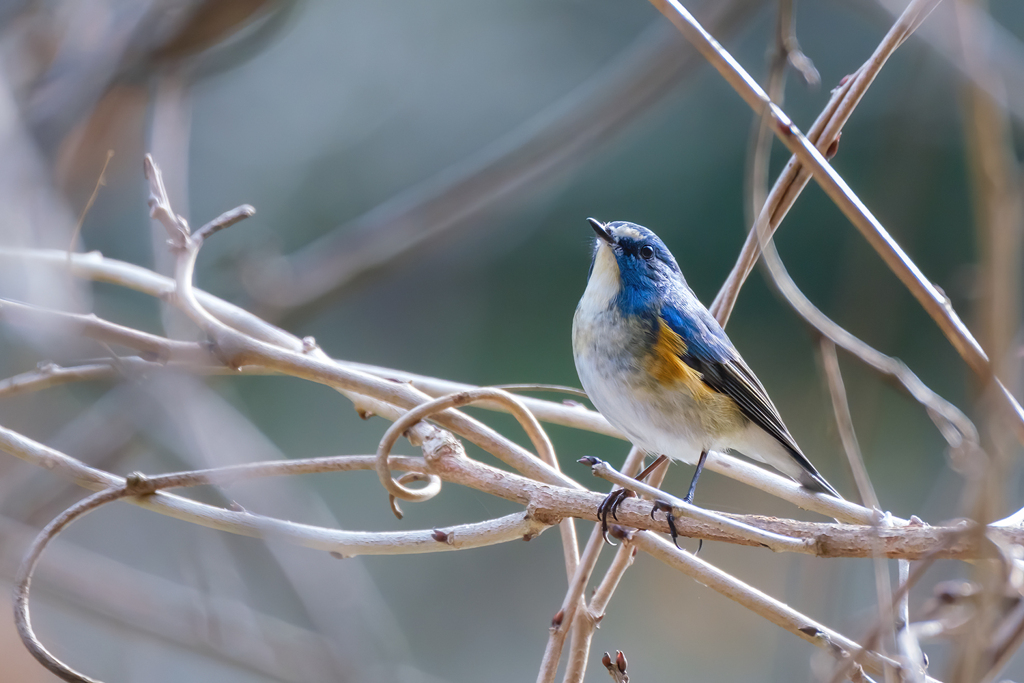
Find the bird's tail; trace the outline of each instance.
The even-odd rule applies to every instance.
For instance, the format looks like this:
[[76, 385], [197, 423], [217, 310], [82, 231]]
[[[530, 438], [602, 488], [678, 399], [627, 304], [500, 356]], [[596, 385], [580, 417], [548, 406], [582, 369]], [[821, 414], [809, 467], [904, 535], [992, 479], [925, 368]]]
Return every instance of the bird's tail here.
[[809, 469], [805, 469], [800, 473], [799, 482], [803, 487], [813, 491], [830, 495], [842, 500], [842, 496], [812, 467]]

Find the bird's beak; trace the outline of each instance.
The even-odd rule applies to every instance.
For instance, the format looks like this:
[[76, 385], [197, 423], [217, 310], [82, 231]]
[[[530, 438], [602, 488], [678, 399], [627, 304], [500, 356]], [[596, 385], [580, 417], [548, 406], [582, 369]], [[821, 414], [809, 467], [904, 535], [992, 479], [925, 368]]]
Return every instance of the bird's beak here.
[[599, 238], [610, 245], [614, 245], [614, 238], [608, 231], [603, 223], [594, 218], [587, 218], [588, 221]]

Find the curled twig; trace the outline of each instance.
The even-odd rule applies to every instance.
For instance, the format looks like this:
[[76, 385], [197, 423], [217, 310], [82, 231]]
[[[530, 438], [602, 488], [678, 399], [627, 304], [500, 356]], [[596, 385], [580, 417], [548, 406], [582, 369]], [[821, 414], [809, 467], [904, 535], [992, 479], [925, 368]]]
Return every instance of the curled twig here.
[[[523, 403], [507, 392], [492, 388], [480, 388], [474, 390], [455, 393], [426, 402], [409, 411], [394, 422], [381, 439], [377, 453], [377, 471], [382, 484], [389, 493], [404, 500], [424, 502], [438, 493], [428, 486], [429, 491], [424, 493], [425, 489], [413, 490], [403, 486], [391, 477], [387, 459], [394, 444], [402, 434], [418, 422], [438, 413], [484, 400], [496, 401], [504, 404], [523, 426], [542, 460], [557, 471], [557, 463], [551, 443], [538, 421]], [[508, 463], [520, 471], [528, 474], [534, 471], [532, 457], [515, 457]]]

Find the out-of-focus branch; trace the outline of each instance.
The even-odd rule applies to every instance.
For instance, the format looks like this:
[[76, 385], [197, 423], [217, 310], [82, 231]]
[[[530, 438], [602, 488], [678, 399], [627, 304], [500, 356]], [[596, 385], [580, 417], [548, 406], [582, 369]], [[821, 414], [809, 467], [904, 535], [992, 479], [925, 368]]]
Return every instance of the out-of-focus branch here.
[[0, 299], [0, 320], [12, 324], [62, 335], [82, 335], [106, 344], [123, 346], [140, 352], [147, 359], [208, 365], [215, 360], [204, 346], [198, 343], [173, 340], [147, 333], [104, 320], [93, 314], [76, 314], [39, 307], [6, 299]]
[[[318, 634], [255, 611], [243, 602], [209, 594], [154, 575], [148, 574], [92, 552], [66, 543], [60, 543], [49, 549], [50, 559], [39, 569], [45, 590], [87, 611], [102, 615], [132, 629], [141, 631], [194, 651], [207, 654], [260, 674], [288, 682], [318, 681], [338, 674], [327, 644]], [[27, 547], [37, 531], [7, 518], [0, 518], [0, 546], [7, 548]], [[9, 578], [14, 576], [17, 564], [11, 554], [0, 555], [0, 573]]]
[[[304, 305], [327, 295], [450, 230], [481, 218], [487, 212], [575, 167], [668, 94], [703, 63], [699, 56], [658, 24], [641, 35], [629, 49], [582, 86], [477, 155], [412, 188], [345, 225], [340, 226], [291, 255], [255, 265], [243, 272], [243, 281], [260, 304], [280, 309]], [[729, 0], [712, 4], [704, 20], [721, 33], [731, 33], [758, 5], [750, 0]]]
[[828, 384], [839, 434], [863, 505], [878, 510], [882, 509], [867, 471], [854, 429], [847, 396], [834, 344], [831, 340], [823, 336], [819, 345], [823, 365]]
[[[831, 153], [846, 122], [888, 59], [927, 16], [938, 0], [916, 0], [905, 8], [868, 60], [834, 89], [831, 98], [806, 134], [823, 154]], [[748, 235], [740, 256], [709, 309], [724, 326], [730, 315], [740, 289], [752, 270], [760, 253], [758, 234], [767, 228], [767, 235], [772, 235], [812, 176], [795, 155], [790, 158], [768, 196]]]

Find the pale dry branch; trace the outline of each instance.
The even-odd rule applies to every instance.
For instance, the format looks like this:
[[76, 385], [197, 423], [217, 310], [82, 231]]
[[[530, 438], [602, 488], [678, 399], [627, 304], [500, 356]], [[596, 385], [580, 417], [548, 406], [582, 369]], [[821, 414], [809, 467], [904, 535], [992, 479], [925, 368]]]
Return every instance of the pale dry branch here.
[[[754, 205], [764, 205], [747, 238], [741, 255], [711, 308], [724, 325], [732, 308], [740, 287], [760, 253], [775, 285], [795, 310], [823, 335], [879, 372], [898, 380], [909, 393], [928, 410], [929, 415], [952, 448], [966, 457], [972, 457], [977, 451], [978, 436], [975, 427], [962, 412], [931, 390], [901, 362], [874, 349], [830, 319], [812, 304], [792, 280], [778, 256], [771, 237], [809, 178], [794, 156], [789, 162], [765, 202], [754, 200]], [[830, 150], [843, 125], [889, 56], [928, 16], [936, 3], [925, 0], [916, 0], [907, 7], [869, 60], [851, 77], [835, 91], [825, 110], [814, 123], [810, 133], [823, 152]], [[752, 168], [762, 168], [766, 177], [768, 147], [766, 137], [762, 136], [755, 147]], [[763, 129], [767, 123], [767, 111], [761, 118]]]
[[236, 370], [219, 364], [200, 365], [188, 362], [164, 362], [147, 360], [139, 356], [120, 356], [106, 359], [98, 358], [91, 362], [65, 367], [52, 362], [41, 362], [35, 370], [8, 377], [0, 381], [0, 398], [9, 397], [75, 382], [107, 380], [144, 375], [151, 372], [167, 371], [185, 373], [202, 376], [233, 375], [265, 375], [278, 374], [256, 366], [248, 366]]
[[[567, 683], [574, 677], [581, 677], [584, 672], [591, 639], [592, 628], [588, 626], [587, 606], [583, 593], [600, 553], [604, 548], [606, 538], [599, 523], [594, 526], [582, 556], [589, 559], [587, 565], [580, 565], [563, 602], [563, 607], [558, 613], [563, 617], [551, 630], [542, 660], [541, 669], [537, 679], [538, 683], [551, 683], [554, 679], [566, 637], [571, 629], [572, 633], [571, 649], [564, 679]], [[623, 465], [623, 471], [631, 475], [639, 472], [644, 460], [644, 452], [634, 446], [630, 450]]]
[[251, 205], [245, 204], [226, 212], [209, 222], [205, 224], [194, 234], [193, 238], [200, 241], [204, 241], [217, 232], [233, 225], [240, 221], [255, 215], [255, 209]]
[[[465, 406], [486, 400], [503, 405], [517, 420], [526, 432], [537, 452], [537, 456], [557, 472], [559, 465], [551, 441], [537, 419], [519, 399], [505, 391], [494, 388], [479, 388], [442, 397], [423, 403], [396, 420], [383, 436], [378, 447], [376, 469], [381, 483], [391, 496], [417, 502], [428, 500], [440, 491], [440, 479], [434, 476], [425, 487], [413, 491], [391, 478], [388, 458], [392, 448], [400, 436], [419, 422], [445, 410]], [[579, 562], [579, 551], [574, 522], [568, 517], [559, 522], [568, 581], [572, 581]], [[532, 458], [524, 459], [513, 453], [513, 460], [503, 460], [524, 474], [533, 470]], [[392, 508], [397, 512], [397, 508], [392, 501]]]
[[[807, 133], [808, 138], [814, 142], [822, 154], [831, 154], [843, 127], [890, 56], [911, 35], [937, 4], [937, 0], [916, 0], [904, 8], [895, 22], [868, 60], [834, 89], [830, 99]], [[728, 319], [740, 289], [752, 270], [760, 254], [760, 240], [757, 236], [765, 229], [769, 235], [775, 231], [809, 180], [811, 176], [794, 154], [787, 163], [772, 189], [745, 241], [741, 254], [710, 308], [712, 312], [723, 326]], [[763, 121], [767, 112], [758, 117]]]
[[[259, 538], [274, 538], [348, 557], [366, 554], [393, 554], [447, 551], [521, 538], [525, 535], [533, 535], [548, 524], [526, 519], [519, 513], [490, 522], [459, 526], [458, 543], [448, 544], [437, 543], [432, 530], [392, 532], [351, 532], [285, 521], [247, 512], [228, 510], [192, 501], [176, 495], [160, 491], [150, 496], [127, 499], [134, 504], [179, 519], [222, 531]], [[337, 457], [248, 464], [188, 473], [188, 480], [173, 485], [222, 485], [257, 477], [353, 470], [372, 470], [374, 456]], [[73, 480], [83, 487], [94, 490], [123, 487], [124, 478], [88, 466], [62, 453], [0, 426], [0, 448], [18, 457]], [[413, 471], [427, 471], [422, 459], [393, 459], [395, 467], [407, 466]]]
[[[737, 602], [758, 615], [839, 658], [862, 653], [865, 669], [875, 673], [881, 673], [885, 667], [899, 668], [899, 663], [863, 648], [853, 641], [821, 624], [690, 553], [677, 549], [660, 537], [641, 532], [634, 535], [630, 542], [640, 549], [728, 598]], [[929, 676], [928, 681], [932, 683], [936, 680]]]
[[0, 320], [19, 327], [26, 327], [51, 333], [55, 335], [81, 335], [103, 343], [126, 347], [140, 352], [146, 360], [174, 361], [202, 366], [216, 362], [205, 346], [199, 343], [172, 340], [104, 320], [93, 314], [78, 314], [54, 310], [6, 299], [0, 299]]
[[15, 624], [20, 638], [32, 656], [48, 670], [63, 680], [73, 683], [101, 683], [76, 671], [50, 653], [38, 639], [32, 629], [29, 602], [32, 575], [44, 548], [60, 531], [77, 518], [108, 502], [115, 500], [125, 495], [125, 486], [107, 489], [88, 496], [63, 512], [46, 526], [33, 541], [15, 577], [14, 605], [15, 609]]
[[[149, 498], [162, 489], [207, 484], [227, 476], [223, 469], [210, 472], [200, 471], [177, 473], [147, 477], [138, 473], [132, 474], [113, 487], [104, 489], [83, 499], [60, 514], [43, 529], [31, 544], [15, 577], [15, 621], [18, 632], [29, 652], [46, 668], [64, 680], [79, 683], [94, 683], [94, 680], [72, 669], [50, 653], [36, 637], [31, 626], [29, 603], [31, 579], [43, 551], [50, 542], [75, 520], [101, 506], [122, 498]], [[491, 539], [506, 536], [505, 540], [522, 539], [529, 540], [544, 530], [547, 525], [537, 520], [529, 512], [515, 514], [480, 524], [460, 525], [449, 531], [430, 530], [429, 541], [424, 537], [421, 542], [426, 545], [445, 546], [453, 550], [469, 547], [480, 541], [481, 536]]]
[[784, 551], [800, 552], [806, 541], [791, 538], [746, 525], [729, 518], [688, 503], [651, 486], [620, 473], [605, 462], [592, 457], [584, 458], [591, 467], [593, 474], [632, 491], [654, 498], [671, 506], [673, 512], [678, 511], [685, 516], [699, 521], [710, 526], [715, 527], [755, 544], [761, 545], [775, 552]]
[[[429, 530], [405, 532], [350, 532], [275, 520], [256, 514], [220, 509], [161, 491], [149, 497], [127, 500], [147, 509], [210, 528], [247, 536], [271, 536], [310, 548], [336, 552], [343, 555], [419, 553], [451, 550], [423, 542], [432, 535]], [[820, 557], [871, 557], [873, 538], [881, 538], [884, 557], [917, 560], [940, 548], [942, 558], [968, 559], [989, 556], [991, 548], [973, 538], [950, 545], [944, 543], [945, 535], [960, 527], [916, 526], [876, 529], [872, 526], [809, 522], [752, 515], [726, 515], [734, 519], [776, 534], [814, 541], [793, 549]], [[549, 485], [480, 463], [459, 454], [442, 456], [429, 465], [423, 458], [390, 457], [391, 466], [417, 472], [432, 471], [445, 480], [525, 505], [533, 518], [549, 525], [567, 516], [597, 521], [597, 507], [605, 494]], [[188, 475], [199, 479], [195, 484], [226, 485], [251, 478], [375, 469], [376, 455], [359, 455], [249, 463], [193, 472]], [[87, 489], [98, 490], [122, 485], [123, 478], [88, 466], [70, 456], [0, 426], [0, 449], [73, 481]], [[628, 498], [617, 512], [623, 526], [669, 533], [666, 522], [650, 519], [650, 503]], [[744, 545], [759, 545], [742, 537], [729, 534], [687, 518], [679, 518], [676, 525], [681, 536]], [[989, 527], [988, 535], [1005, 543], [1024, 545], [1024, 527]], [[483, 537], [476, 537], [476, 545], [486, 545]]]
[[[403, 409], [433, 398], [432, 394], [444, 394], [477, 388], [471, 385], [424, 377], [401, 371], [330, 359], [316, 347], [306, 348], [300, 339], [262, 320], [251, 313], [200, 290], [194, 290], [196, 298], [206, 309], [239, 333], [293, 352], [288, 354], [272, 347], [264, 347], [272, 364], [254, 367], [240, 354], [230, 366], [242, 363], [241, 372], [286, 374], [329, 385], [345, 393], [359, 407], [392, 421], [404, 413]], [[736, 457], [710, 452], [706, 468], [767, 492], [801, 507], [844, 521], [872, 524], [873, 514], [870, 510], [834, 499], [822, 500], [788, 479]], [[93, 253], [72, 256], [72, 272], [79, 276], [120, 285], [158, 297], [173, 299], [174, 281], [151, 271]], [[522, 401], [540, 420], [624, 438], [598, 413], [581, 407], [524, 397]], [[509, 442], [475, 420], [458, 414], [457, 421], [449, 421], [445, 413], [436, 421], [485, 449], [497, 448], [503, 452]], [[63, 251], [9, 249], [0, 247], [0, 258], [30, 261], [64, 267], [66, 255]], [[527, 454], [525, 450], [511, 443], [512, 453]], [[479, 406], [498, 410], [497, 404], [484, 402]], [[536, 460], [538, 467], [547, 467]]]
[[150, 211], [150, 218], [162, 225], [167, 232], [171, 244], [177, 248], [183, 248], [190, 239], [190, 227], [184, 217], [175, 214], [170, 205], [160, 169], [153, 162], [151, 155], [147, 154], [144, 159], [143, 169], [145, 178], [150, 182], [150, 194], [147, 201]]
[[[298, 350], [261, 340], [229, 325], [210, 313], [200, 302], [193, 287], [193, 273], [202, 241], [185, 236], [173, 246], [178, 250], [175, 267], [175, 300], [198, 327], [211, 338], [215, 351], [228, 366], [237, 367], [254, 364], [332, 386], [350, 397], [357, 406], [366, 405], [373, 412], [394, 421], [406, 410], [425, 402], [428, 397], [408, 386], [383, 381], [371, 376], [349, 370], [332, 361], [314, 345], [306, 343]], [[576, 483], [548, 464], [532, 456], [524, 449], [495, 431], [457, 411], [447, 410], [435, 417], [435, 421], [463, 436], [500, 458], [515, 460], [534, 478], [560, 485], [579, 487]], [[157, 180], [160, 176], [154, 172], [150, 177], [151, 193], [157, 205], [164, 205], [167, 201]], [[150, 157], [147, 168], [157, 168]]]
[[[636, 555], [635, 549], [625, 543], [617, 549], [616, 554], [591, 598], [590, 603], [578, 610], [573, 626], [570, 654], [566, 667], [564, 683], [579, 683], [583, 680], [594, 634], [604, 616], [613, 594]], [[634, 447], [627, 457], [623, 467], [623, 473], [635, 473], [643, 463], [643, 453]], [[663, 465], [651, 473], [647, 481], [653, 487], [659, 489], [668, 470], [669, 461], [666, 461]], [[620, 536], [628, 536], [629, 531], [615, 525], [611, 531], [614, 536], [623, 531]], [[597, 537], [595, 526], [593, 542], [600, 542]]]

